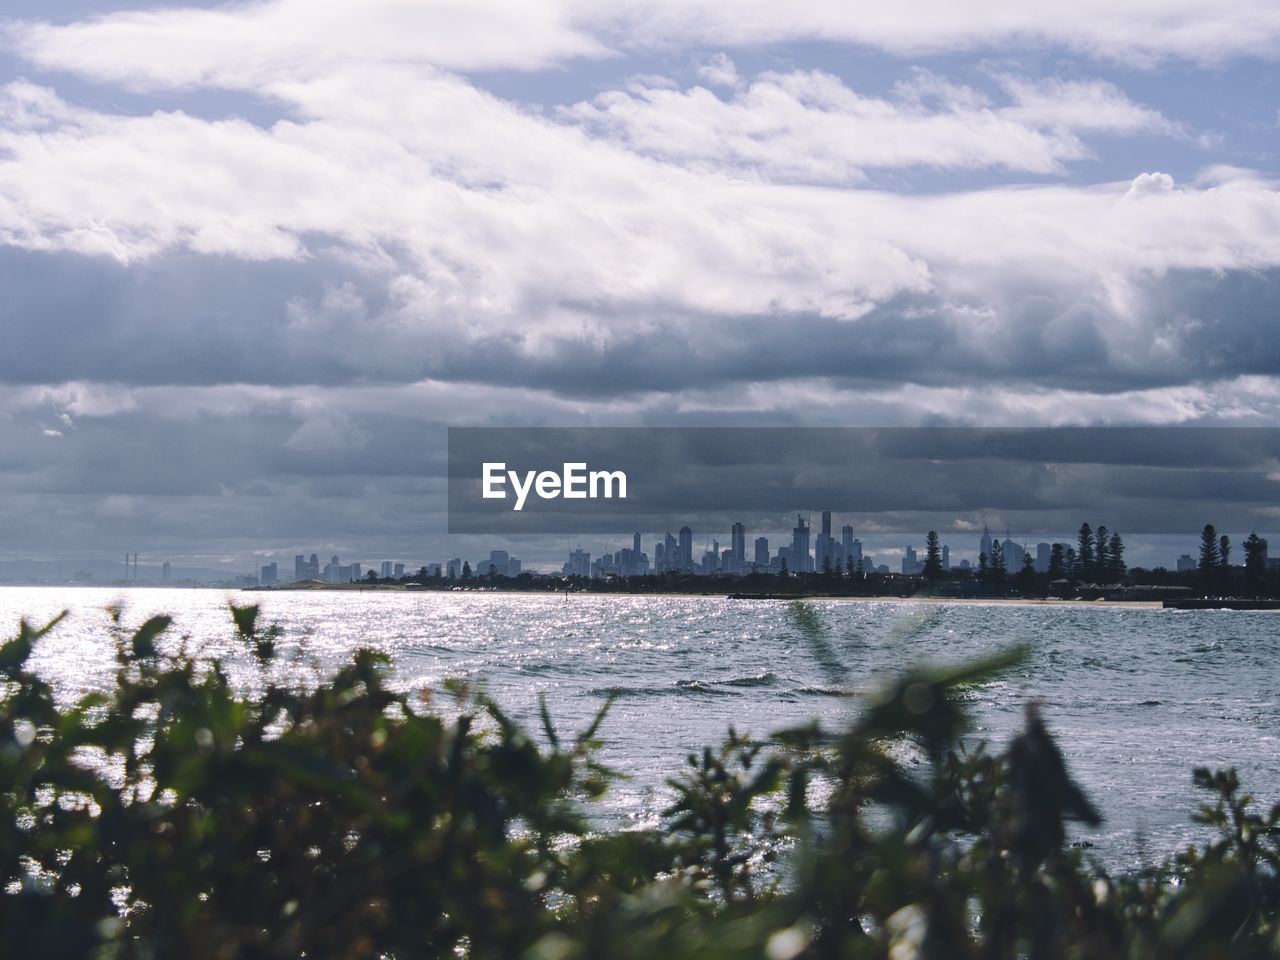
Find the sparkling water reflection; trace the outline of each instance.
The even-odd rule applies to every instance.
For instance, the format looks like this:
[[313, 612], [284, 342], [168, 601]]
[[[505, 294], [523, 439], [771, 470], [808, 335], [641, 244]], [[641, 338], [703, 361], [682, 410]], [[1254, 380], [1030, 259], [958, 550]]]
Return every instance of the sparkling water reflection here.
[[1026, 642], [1032, 656], [1016, 670], [971, 692], [975, 737], [1001, 744], [1017, 729], [1025, 703], [1037, 699], [1075, 774], [1108, 817], [1103, 827], [1077, 836], [1094, 844], [1093, 853], [1113, 870], [1151, 862], [1198, 835], [1189, 819], [1199, 800], [1190, 786], [1193, 765], [1237, 766], [1248, 789], [1267, 804], [1280, 799], [1280, 758], [1277, 754], [1277, 613], [1179, 612], [1139, 608], [814, 601], [800, 617], [788, 604], [715, 598], [480, 594], [289, 592], [233, 595], [205, 590], [0, 588], [0, 623], [9, 634], [21, 616], [40, 623], [69, 608], [71, 615], [36, 649], [35, 664], [67, 703], [111, 678], [113, 641], [106, 606], [121, 603], [126, 627], [162, 611], [175, 615], [172, 643], [222, 659], [239, 684], [253, 686], [256, 670], [235, 639], [226, 604], [261, 601], [265, 621], [281, 624], [286, 660], [278, 668], [307, 676], [333, 669], [361, 644], [384, 650], [394, 662], [396, 683], [407, 689], [432, 689], [450, 675], [480, 681], [509, 712], [535, 727], [537, 697], [543, 693], [559, 726], [581, 729], [610, 694], [618, 699], [602, 731], [606, 761], [629, 776], [610, 793], [607, 815], [618, 822], [653, 822], [666, 797], [665, 778], [677, 772], [687, 751], [718, 740], [730, 725], [759, 735], [814, 718], [837, 727], [857, 710], [857, 699], [842, 694], [869, 689], [910, 662], [961, 662]]

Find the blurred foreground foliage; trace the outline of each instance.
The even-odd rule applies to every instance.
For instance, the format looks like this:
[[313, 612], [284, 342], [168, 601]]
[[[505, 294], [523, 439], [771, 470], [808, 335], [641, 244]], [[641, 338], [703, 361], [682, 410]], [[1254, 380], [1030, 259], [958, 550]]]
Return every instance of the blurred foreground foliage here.
[[34, 645], [49, 630], [26, 626], [0, 649], [0, 950], [11, 957], [103, 958], [626, 958], [1244, 958], [1280, 956], [1280, 808], [1260, 817], [1231, 772], [1194, 772], [1208, 799], [1197, 818], [1217, 828], [1218, 839], [1142, 874], [1108, 877], [1063, 842], [1067, 819], [1096, 823], [1099, 814], [1071, 780], [1055, 742], [1034, 712], [1003, 754], [962, 750], [964, 687], [1007, 667], [1019, 654], [957, 670], [906, 674], [871, 702], [849, 729], [828, 734], [815, 726], [779, 733], [767, 744], [731, 732], [723, 745], [690, 756], [661, 830], [598, 833], [585, 819], [611, 777], [593, 758], [599, 721], [573, 739], [558, 735], [544, 707], [541, 745], [483, 695], [454, 687], [448, 710], [433, 711], [388, 688], [388, 663], [366, 650], [318, 688], [275, 680], [276, 633], [258, 627], [255, 607], [231, 609], [238, 633], [261, 670], [257, 693], [236, 692], [221, 664], [171, 652], [168, 617], [153, 618], [131, 634], [119, 628], [114, 684], [65, 710], [27, 664]]

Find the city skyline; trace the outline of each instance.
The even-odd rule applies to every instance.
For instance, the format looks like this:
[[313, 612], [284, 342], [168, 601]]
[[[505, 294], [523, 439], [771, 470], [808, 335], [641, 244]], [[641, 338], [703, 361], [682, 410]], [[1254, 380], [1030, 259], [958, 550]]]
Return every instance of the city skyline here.
[[957, 14], [948, 6], [888, 7], [869, 18], [829, 4], [817, 15], [752, 0], [740, 18], [700, 4], [529, 2], [499, 17], [491, 6], [279, 0], [246, 3], [10, 0], [0, 27], [0, 321], [11, 349], [0, 352], [0, 559], [113, 557], [127, 550], [188, 566], [245, 565], [254, 551], [405, 555], [446, 549], [445, 429], [459, 425], [1280, 425], [1280, 354], [1270, 330], [1280, 275], [1274, 4], [1253, 0], [1207, 8], [1182, 2], [1133, 11], [1013, 2]]
[[[11, 562], [0, 561], [0, 582], [41, 580], [92, 584], [196, 582], [235, 585], [282, 585], [311, 578], [337, 584], [363, 579], [371, 572], [380, 577], [412, 577], [425, 567], [431, 576], [460, 577], [465, 563], [477, 577], [485, 574], [492, 563], [498, 576], [517, 576], [522, 572], [549, 574], [572, 572], [579, 575], [638, 575], [674, 572], [746, 574], [755, 571], [778, 573], [784, 555], [790, 572], [821, 572], [824, 536], [830, 537], [832, 567], [844, 572], [851, 549], [856, 546], [867, 573], [920, 574], [924, 567], [925, 532], [914, 538], [893, 533], [857, 536], [851, 524], [837, 525], [833, 511], [819, 511], [819, 532], [814, 536], [809, 519], [799, 514], [791, 531], [753, 531], [740, 521], [730, 525], [728, 535], [701, 533], [686, 526], [660, 534], [633, 533], [626, 537], [583, 538], [567, 548], [568, 562], [545, 545], [546, 538], [526, 536], [523, 551], [532, 561], [517, 555], [509, 546], [423, 552], [390, 560], [371, 551], [285, 553], [262, 551], [252, 566], [231, 564], [220, 570], [187, 567], [169, 560], [130, 553], [104, 567], [93, 563], [45, 560], [35, 566], [50, 575], [11, 575]], [[976, 570], [981, 553], [990, 553], [989, 540], [1001, 541], [1010, 574], [1021, 566], [1022, 551], [1031, 553], [1037, 573], [1048, 570], [1050, 548], [1055, 542], [1073, 548], [1078, 532], [1013, 536], [1015, 531], [957, 531], [939, 537], [944, 569]], [[1199, 534], [1123, 538], [1127, 567], [1185, 570], [1194, 568], [1199, 547]], [[798, 568], [792, 564], [795, 547], [809, 540], [808, 565]], [[1249, 532], [1224, 531], [1237, 546], [1236, 565], [1244, 562], [1240, 547]], [[627, 567], [622, 556], [643, 554], [644, 568]], [[601, 569], [603, 556], [619, 558]], [[660, 560], [669, 545], [674, 559]], [[263, 575], [272, 564], [276, 569], [273, 579]], [[708, 556], [717, 555], [715, 566], [708, 568]], [[1265, 541], [1276, 537], [1257, 530]], [[1016, 545], [1010, 562], [1008, 543]], [[359, 560], [353, 556], [385, 558]]]

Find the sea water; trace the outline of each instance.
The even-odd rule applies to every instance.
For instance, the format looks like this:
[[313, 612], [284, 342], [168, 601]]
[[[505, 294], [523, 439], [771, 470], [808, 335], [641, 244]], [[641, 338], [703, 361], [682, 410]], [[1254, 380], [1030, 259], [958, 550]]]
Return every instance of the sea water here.
[[601, 730], [604, 762], [627, 775], [609, 793], [598, 816], [614, 825], [655, 825], [671, 794], [665, 780], [679, 772], [689, 751], [719, 742], [730, 726], [760, 736], [814, 719], [833, 731], [855, 718], [865, 695], [911, 664], [959, 664], [1025, 644], [1030, 654], [1018, 667], [965, 692], [974, 723], [969, 737], [1001, 748], [1020, 727], [1027, 703], [1037, 702], [1075, 777], [1106, 817], [1104, 825], [1072, 832], [1108, 870], [1150, 867], [1181, 846], [1208, 836], [1190, 819], [1201, 799], [1190, 780], [1195, 765], [1238, 767], [1245, 786], [1263, 804], [1280, 801], [1279, 612], [1169, 611], [1151, 607], [809, 600], [802, 611], [788, 602], [732, 600], [718, 597], [343, 591], [232, 593], [211, 590], [0, 587], [0, 634], [12, 634], [21, 616], [40, 623], [66, 609], [70, 616], [37, 647], [33, 664], [66, 702], [110, 682], [114, 649], [107, 606], [120, 605], [126, 627], [162, 611], [176, 618], [170, 643], [222, 659], [236, 682], [252, 688], [257, 668], [234, 636], [227, 603], [260, 603], [263, 621], [281, 625], [285, 658], [276, 667], [312, 682], [363, 645], [383, 650], [393, 662], [395, 684], [408, 690], [436, 690], [448, 676], [478, 682], [510, 713], [536, 730], [539, 695], [563, 733], [581, 730], [611, 696], [616, 700]]

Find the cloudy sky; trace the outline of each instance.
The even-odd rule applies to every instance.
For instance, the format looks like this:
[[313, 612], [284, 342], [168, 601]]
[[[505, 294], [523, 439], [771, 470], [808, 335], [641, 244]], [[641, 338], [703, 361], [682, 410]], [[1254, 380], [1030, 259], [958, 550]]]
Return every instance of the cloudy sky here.
[[139, 552], [149, 559], [240, 568], [300, 552], [420, 561], [480, 548], [444, 538], [444, 429], [447, 425], [738, 424], [881, 425], [1280, 424], [1280, 7], [1271, 0], [1079, 0], [903, 0], [890, 4], [683, 0], [264, 0], [236, 4], [6, 0], [0, 51], [0, 556], [58, 558]]

